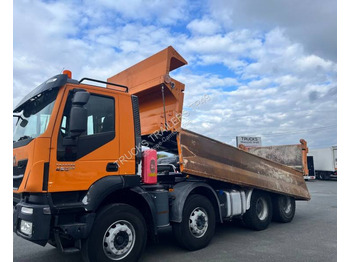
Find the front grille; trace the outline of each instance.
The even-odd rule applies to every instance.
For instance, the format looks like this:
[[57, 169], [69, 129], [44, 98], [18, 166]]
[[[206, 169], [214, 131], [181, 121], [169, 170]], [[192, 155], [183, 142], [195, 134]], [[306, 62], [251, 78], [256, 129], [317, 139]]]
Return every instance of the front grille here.
[[20, 160], [16, 166], [13, 166], [13, 189], [18, 189], [22, 182], [26, 169], [28, 160], [27, 159], [25, 160]]

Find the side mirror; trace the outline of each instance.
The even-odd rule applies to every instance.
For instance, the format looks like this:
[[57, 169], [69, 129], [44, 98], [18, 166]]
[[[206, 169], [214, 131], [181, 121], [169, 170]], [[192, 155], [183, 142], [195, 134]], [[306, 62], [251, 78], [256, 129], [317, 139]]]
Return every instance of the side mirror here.
[[85, 91], [77, 91], [74, 95], [72, 101], [72, 105], [70, 113], [69, 128], [69, 135], [71, 138], [75, 138], [79, 136], [87, 130], [87, 110], [85, 106], [89, 99], [90, 95], [91, 94]]
[[20, 124], [21, 127], [26, 127], [27, 123], [28, 125], [28, 120], [24, 119], [23, 118]]

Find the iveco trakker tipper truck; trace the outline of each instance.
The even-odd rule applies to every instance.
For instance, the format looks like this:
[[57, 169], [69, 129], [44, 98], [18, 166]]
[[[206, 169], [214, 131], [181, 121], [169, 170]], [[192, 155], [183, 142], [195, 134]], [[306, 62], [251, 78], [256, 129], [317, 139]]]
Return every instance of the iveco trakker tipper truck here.
[[[23, 238], [43, 246], [49, 243], [64, 252], [81, 251], [85, 261], [135, 261], [141, 256], [148, 238], [156, 239], [159, 229], [171, 225], [174, 235], [180, 245], [189, 250], [197, 250], [208, 245], [214, 234], [216, 224], [234, 218], [241, 218], [247, 226], [255, 230], [264, 230], [272, 221], [289, 222], [293, 219], [295, 211], [295, 200], [309, 200], [310, 196], [301, 172], [181, 128], [181, 119], [185, 86], [169, 76], [169, 72], [187, 63], [171, 46], [105, 81], [84, 78], [79, 81], [72, 79], [71, 72], [66, 71], [49, 79], [29, 93], [13, 110], [18, 120], [13, 139], [13, 194], [14, 200], [13, 231]], [[165, 151], [178, 157], [178, 163], [157, 165], [157, 151]]]

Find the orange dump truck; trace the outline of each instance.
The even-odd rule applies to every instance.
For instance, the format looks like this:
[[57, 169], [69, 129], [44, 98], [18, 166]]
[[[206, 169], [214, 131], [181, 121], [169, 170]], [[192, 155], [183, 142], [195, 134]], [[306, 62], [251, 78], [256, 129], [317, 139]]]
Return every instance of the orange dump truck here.
[[[23, 238], [43, 246], [49, 243], [64, 252], [81, 251], [85, 261], [137, 261], [145, 247], [147, 237], [156, 238], [160, 228], [170, 226], [179, 244], [190, 250], [196, 250], [207, 246], [214, 235], [216, 223], [240, 217], [246, 225], [255, 230], [264, 230], [272, 221], [291, 222], [295, 213], [295, 200], [309, 200], [310, 196], [301, 172], [181, 128], [181, 120], [185, 86], [169, 76], [169, 72], [187, 63], [171, 46], [164, 50], [112, 77], [106, 81], [84, 78], [79, 81], [72, 79], [71, 72], [66, 71], [49, 79], [29, 93], [14, 109], [14, 116], [18, 118], [13, 138], [13, 231]], [[165, 151], [176, 155], [179, 161], [174, 164], [157, 164], [157, 151]], [[104, 84], [104, 88], [90, 83]]]

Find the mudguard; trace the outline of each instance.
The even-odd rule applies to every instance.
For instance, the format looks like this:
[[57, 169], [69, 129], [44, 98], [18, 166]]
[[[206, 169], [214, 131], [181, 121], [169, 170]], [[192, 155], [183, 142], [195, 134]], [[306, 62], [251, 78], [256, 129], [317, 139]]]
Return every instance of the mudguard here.
[[201, 182], [182, 182], [175, 185], [173, 189], [175, 189], [170, 194], [172, 200], [170, 208], [170, 222], [182, 223], [182, 214], [185, 202], [190, 193], [194, 191], [193, 190], [201, 188], [205, 194], [214, 205], [215, 202], [214, 208], [218, 216], [218, 220], [223, 223], [219, 199], [218, 198], [213, 188], [209, 185], [205, 183]]
[[95, 182], [89, 189], [86, 195], [82, 201], [84, 205], [85, 211], [96, 211], [96, 210], [104, 199], [109, 195], [114, 192], [121, 189], [134, 187], [140, 185], [140, 177], [135, 175], [125, 176], [118, 175], [114, 176], [108, 176], [101, 179]]

